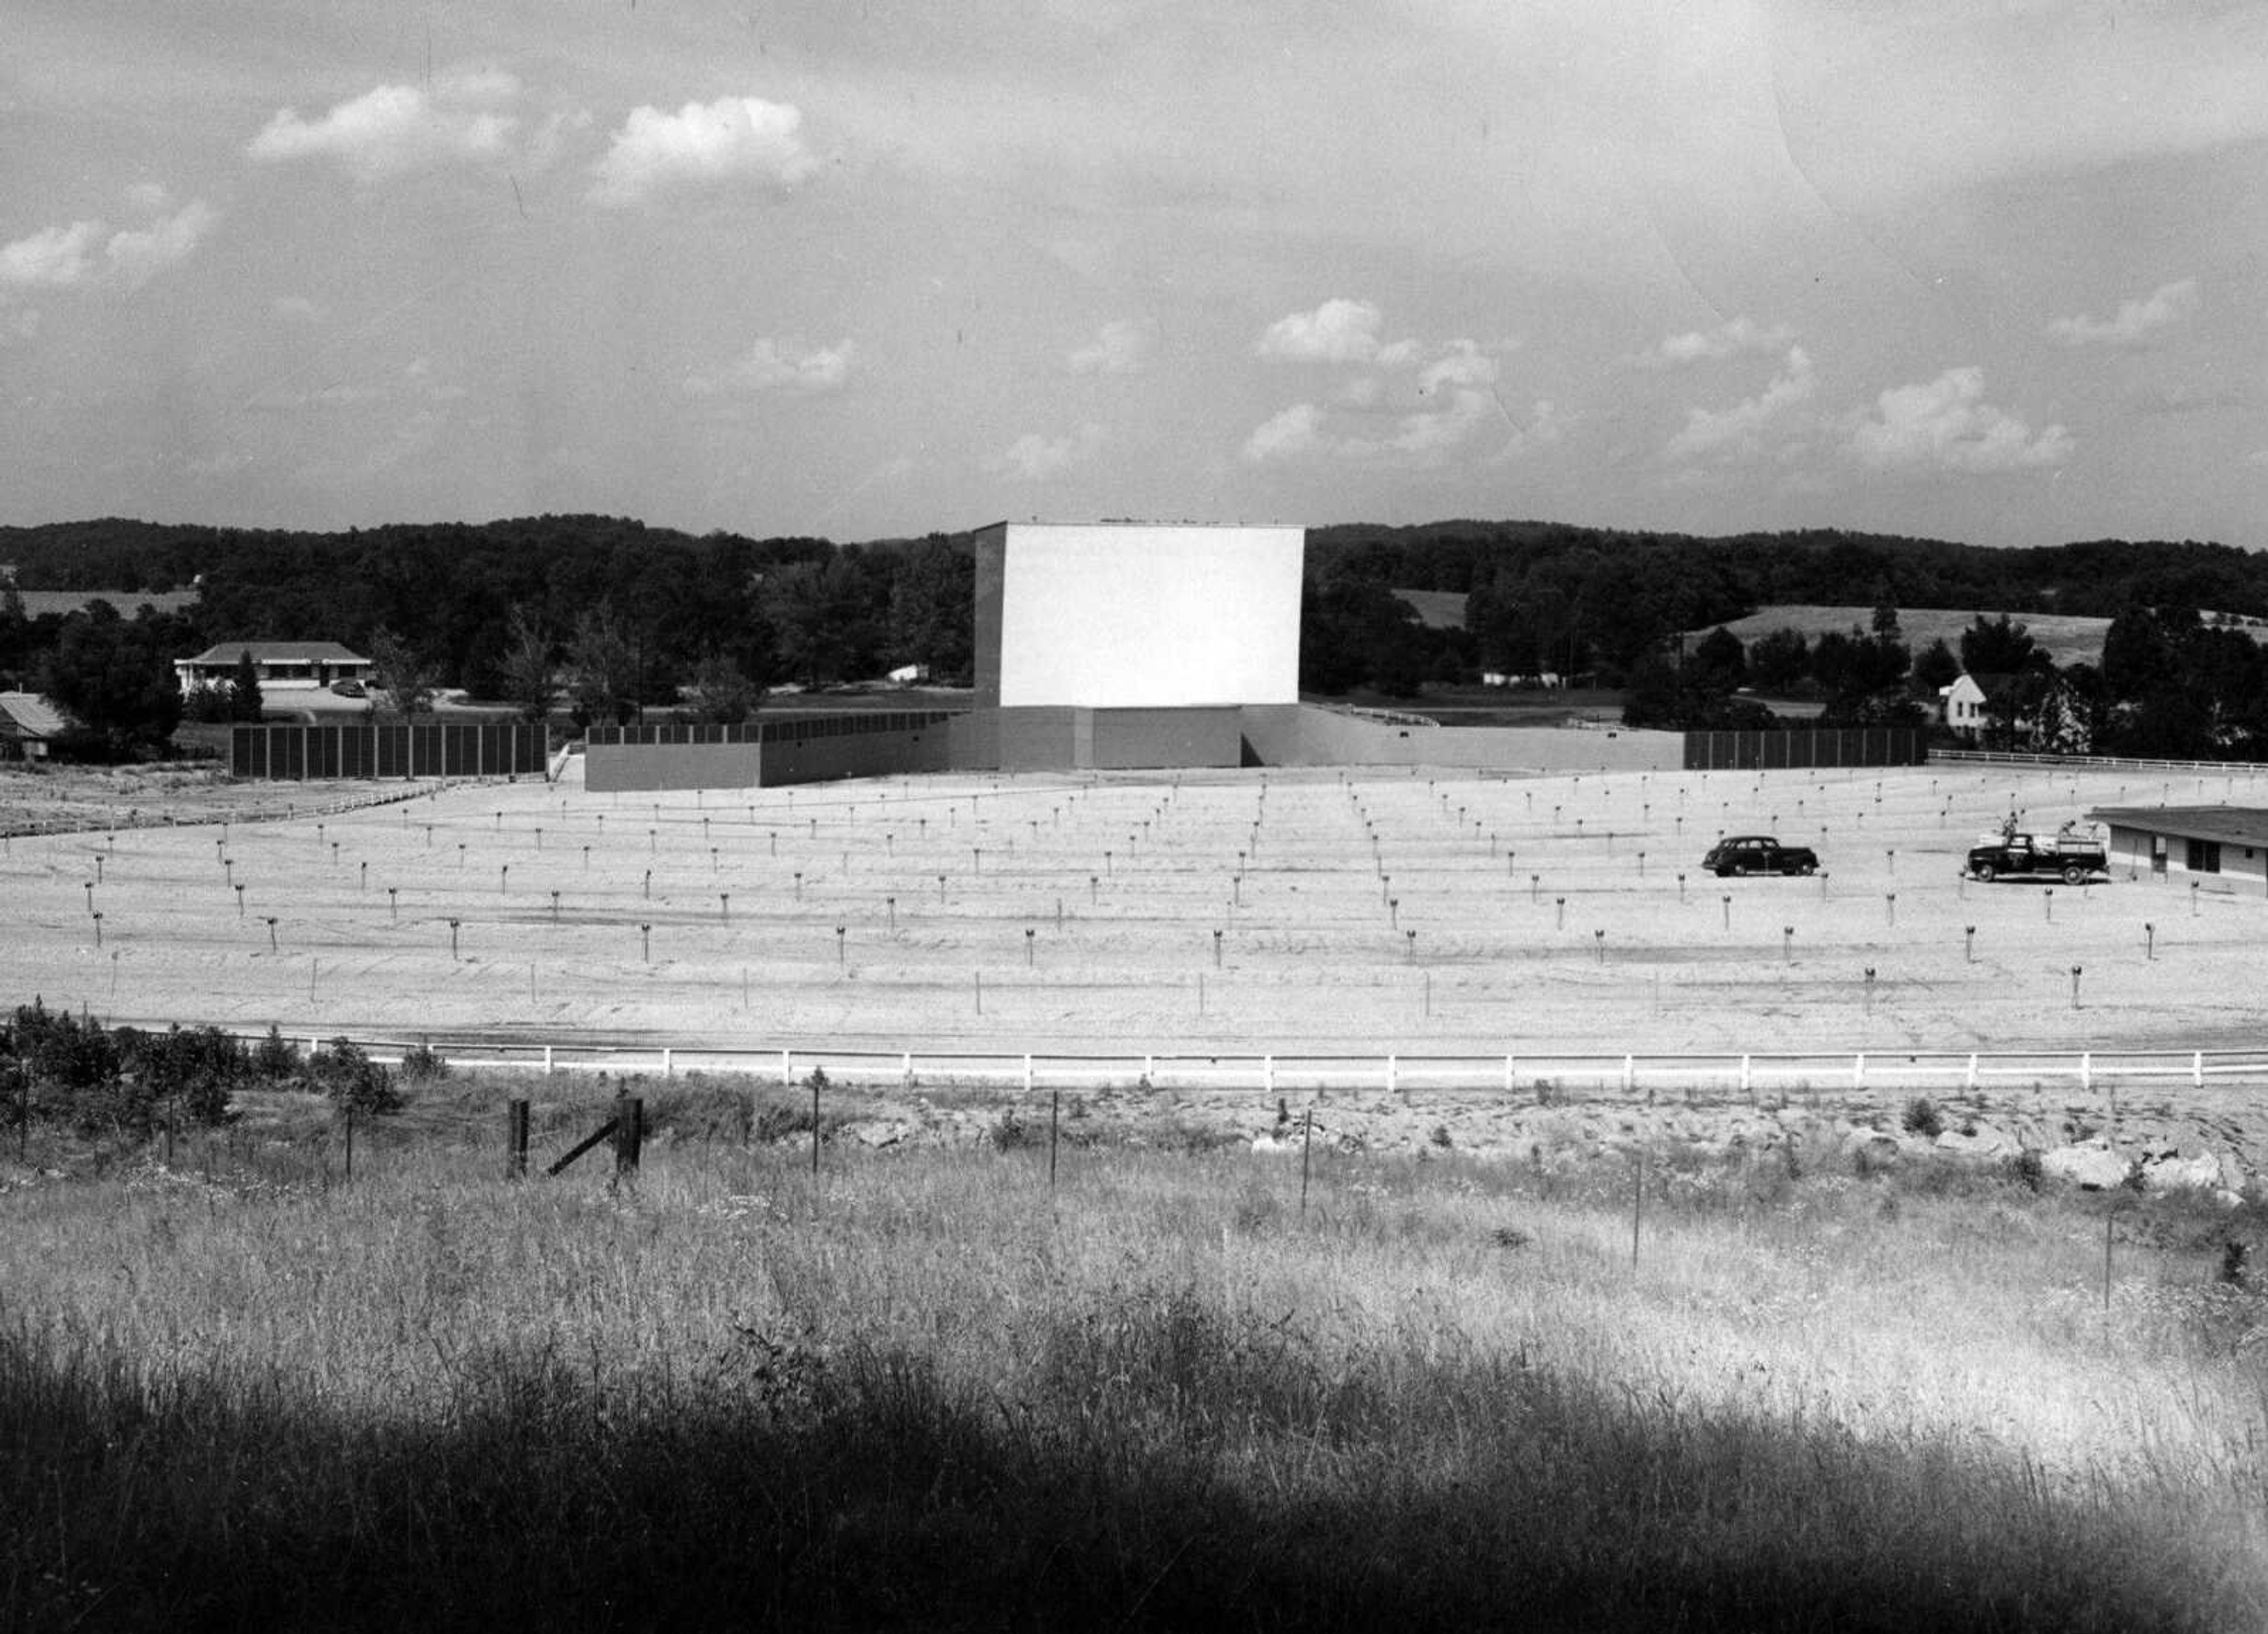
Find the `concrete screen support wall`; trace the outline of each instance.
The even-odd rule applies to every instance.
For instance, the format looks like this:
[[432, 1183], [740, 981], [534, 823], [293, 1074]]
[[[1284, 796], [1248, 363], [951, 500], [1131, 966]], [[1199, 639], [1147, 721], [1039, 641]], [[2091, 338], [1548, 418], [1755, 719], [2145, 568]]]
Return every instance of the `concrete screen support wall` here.
[[1296, 703], [1304, 531], [1293, 526], [1003, 524], [977, 534], [976, 702], [980, 708], [1163, 709]]

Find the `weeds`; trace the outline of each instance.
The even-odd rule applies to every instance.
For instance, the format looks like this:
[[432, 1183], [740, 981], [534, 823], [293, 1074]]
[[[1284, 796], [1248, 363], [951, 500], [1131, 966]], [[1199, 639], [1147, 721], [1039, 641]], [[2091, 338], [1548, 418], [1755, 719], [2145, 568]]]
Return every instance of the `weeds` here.
[[[2257, 1509], [2262, 1305], [2188, 1203], [2128, 1202], [2115, 1310], [2099, 1309], [2100, 1205], [1979, 1178], [1949, 1191], [1895, 1172], [1866, 1187], [1769, 1151], [1662, 1164], [1633, 1273], [1628, 1185], [1477, 1162], [1316, 1155], [1311, 1211], [1276, 1159], [1101, 1150], [1044, 1205], [1028, 1169], [983, 1144], [868, 1160], [842, 1154], [815, 1184], [792, 1155], [655, 1147], [634, 1203], [567, 1181], [505, 1185], [471, 1148], [402, 1148], [350, 1188], [152, 1172], [0, 1196], [0, 1513], [38, 1519], [0, 1529], [0, 1626], [801, 1625], [814, 1626], [1472, 1626], [1519, 1616], [1537, 1627], [2116, 1629], [2258, 1627], [2268, 1608]], [[808, 1099], [777, 1090], [728, 1099], [810, 1128]], [[724, 1086], [648, 1087], [694, 1125]]]

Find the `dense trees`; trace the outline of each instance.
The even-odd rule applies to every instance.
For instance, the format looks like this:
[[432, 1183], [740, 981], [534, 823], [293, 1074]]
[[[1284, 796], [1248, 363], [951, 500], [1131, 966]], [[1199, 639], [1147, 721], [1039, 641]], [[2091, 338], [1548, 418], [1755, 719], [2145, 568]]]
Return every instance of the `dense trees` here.
[[181, 698], [173, 668], [164, 619], [122, 620], [107, 602], [99, 602], [63, 622], [58, 639], [38, 671], [39, 688], [85, 729], [91, 740], [85, 749], [114, 758], [149, 753], [166, 742], [181, 716]]
[[[1365, 689], [1399, 697], [1489, 671], [1633, 687], [1681, 716], [1712, 715], [1749, 687], [1775, 696], [1808, 692], [1841, 720], [1903, 717], [1959, 672], [2029, 677], [2044, 663], [2022, 620], [2038, 613], [2089, 613], [2116, 619], [2100, 673], [2059, 671], [2009, 696], [2036, 692], [2105, 744], [2157, 744], [2166, 752], [2268, 753], [2268, 727], [2257, 720], [2258, 649], [2217, 615], [2268, 616], [2268, 558], [2219, 545], [2101, 541], [2015, 552], [1828, 530], [1704, 539], [1521, 521], [1457, 521], [1414, 527], [1326, 526], [1309, 533], [1300, 682], [1323, 696]], [[89, 652], [129, 646], [144, 651], [125, 674], [155, 673], [148, 661], [258, 638], [334, 639], [369, 653], [392, 637], [432, 684], [509, 700], [533, 718], [563, 689], [580, 719], [619, 719], [658, 705], [734, 712], [783, 682], [824, 687], [918, 663], [948, 683], [972, 677], [975, 572], [965, 534], [838, 547], [820, 538], [693, 534], [600, 516], [541, 516], [476, 525], [400, 526], [323, 535], [106, 521], [0, 530], [0, 560], [16, 563], [25, 587], [143, 589], [199, 583], [195, 611], [101, 635], [55, 615], [33, 618], [0, 592], [0, 683], [36, 684], [53, 662], [107, 721], [121, 719]], [[1856, 628], [1816, 638], [1776, 630], [1742, 648], [1721, 627], [1774, 601], [1871, 606]], [[1957, 643], [1909, 651], [1898, 608], [1993, 608]], [[1462, 593], [1463, 628], [1418, 617], [1397, 591]], [[112, 748], [151, 738], [146, 725], [99, 732]]]

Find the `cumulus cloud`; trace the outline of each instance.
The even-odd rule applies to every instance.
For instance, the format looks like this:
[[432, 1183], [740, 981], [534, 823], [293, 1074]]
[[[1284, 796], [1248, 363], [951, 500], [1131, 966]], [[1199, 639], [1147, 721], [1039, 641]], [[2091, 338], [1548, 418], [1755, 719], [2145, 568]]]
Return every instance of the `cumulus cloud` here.
[[83, 220], [61, 227], [49, 228], [0, 247], [0, 283], [13, 288], [66, 288], [86, 281], [98, 269], [92, 253], [105, 230], [99, 220]]
[[2185, 320], [2196, 307], [2198, 288], [2196, 278], [2187, 278], [2162, 285], [2146, 297], [2124, 300], [2111, 317], [2099, 320], [2084, 314], [2059, 319], [2047, 326], [2047, 334], [2060, 345], [2074, 348], [2095, 346], [2129, 347], [2143, 344], [2153, 335]]
[[1107, 435], [1101, 427], [1090, 422], [1071, 434], [1050, 438], [1037, 433], [1027, 433], [1018, 438], [999, 458], [990, 462], [990, 468], [1027, 482], [1044, 481], [1094, 456], [1106, 442]]
[[308, 159], [334, 159], [359, 180], [373, 182], [396, 174], [456, 163], [494, 160], [504, 156], [517, 121], [497, 108], [517, 95], [518, 84], [508, 75], [489, 72], [454, 76], [428, 90], [407, 85], [383, 85], [334, 107], [319, 119], [306, 121], [292, 108], [281, 109], [247, 145], [247, 156], [262, 162], [283, 163]]
[[703, 396], [726, 391], [784, 392], [814, 394], [839, 390], [848, 379], [856, 352], [854, 342], [847, 338], [831, 347], [806, 347], [797, 342], [762, 337], [723, 376], [696, 376], [685, 382], [688, 391]]
[[1159, 340], [1159, 325], [1152, 320], [1120, 320], [1105, 324], [1093, 342], [1071, 352], [1069, 367], [1076, 373], [1127, 374], [1142, 371], [1154, 353]]
[[215, 222], [216, 214], [201, 201], [192, 200], [170, 216], [160, 216], [145, 228], [122, 231], [111, 236], [104, 253], [111, 271], [130, 287], [136, 287], [191, 254]]
[[1500, 364], [1469, 338], [1454, 341], [1417, 375], [1406, 403], [1382, 434], [1360, 434], [1343, 428], [1350, 422], [1363, 423], [1392, 411], [1376, 377], [1365, 377], [1335, 396], [1333, 410], [1309, 400], [1286, 408], [1255, 430], [1241, 450], [1242, 460], [1253, 464], [1317, 454], [1422, 468], [1434, 467], [1481, 442], [1483, 432], [1500, 424], [1506, 435], [1491, 456], [1498, 460], [1525, 456], [1561, 439], [1565, 421], [1548, 400], [1535, 403], [1525, 424], [1515, 422], [1502, 403], [1498, 388]]
[[645, 105], [633, 110], [612, 138], [608, 152], [593, 166], [592, 201], [608, 206], [633, 206], [666, 190], [686, 186], [742, 181], [785, 189], [811, 174], [820, 165], [799, 137], [802, 114], [797, 107], [743, 97], [726, 97], [705, 105], [689, 103], [674, 115]]
[[1759, 394], [1720, 409], [1697, 408], [1689, 410], [1686, 424], [1665, 445], [1664, 457], [1681, 462], [1719, 453], [1729, 455], [1754, 452], [1764, 427], [1812, 395], [1816, 382], [1810, 360], [1801, 347], [1789, 348], [1783, 368]]
[[1495, 393], [1499, 365], [1470, 341], [1460, 339], [1419, 374], [1417, 389], [1421, 407], [1401, 416], [1391, 436], [1381, 439], [1345, 438], [1341, 452], [1356, 458], [1394, 456], [1421, 464], [1436, 464], [1470, 441], [1484, 426], [1506, 417]]
[[1862, 418], [1852, 434], [1852, 451], [1864, 464], [1881, 470], [1929, 466], [1974, 473], [1995, 473], [2062, 463], [2073, 454], [2076, 443], [2063, 424], [2051, 424], [2035, 434], [2024, 420], [1984, 401], [1984, 371], [1970, 366], [1947, 370], [1933, 381], [1895, 387], [1879, 394], [1874, 414]]
[[[1468, 451], [1484, 450], [1484, 434], [1500, 425], [1505, 436], [1487, 454], [1497, 461], [1522, 458], [1560, 440], [1565, 422], [1549, 401], [1535, 403], [1523, 424], [1508, 413], [1496, 387], [1502, 364], [1471, 340], [1454, 340], [1418, 374], [1396, 413], [1376, 376], [1365, 376], [1330, 397], [1333, 408], [1309, 401], [1282, 410], [1244, 439], [1243, 456], [1249, 466], [1314, 455], [1429, 469]], [[1351, 430], [1389, 416], [1388, 429], [1372, 434]]]
[[[102, 219], [87, 219], [37, 232], [0, 247], [0, 290], [63, 289], [106, 283], [136, 287], [192, 254], [217, 218], [216, 213], [201, 200], [192, 200], [171, 215], [160, 215], [144, 227], [112, 232]], [[163, 192], [144, 188], [131, 190], [138, 202], [163, 204]]]
[[1744, 315], [1734, 317], [1712, 329], [1690, 331], [1667, 336], [1632, 360], [1643, 367], [1668, 368], [1741, 357], [1776, 353], [1793, 341], [1793, 332], [1786, 325], [1760, 326]]
[[1382, 344], [1378, 337], [1383, 316], [1377, 305], [1363, 300], [1336, 298], [1326, 300], [1312, 312], [1291, 313], [1270, 325], [1255, 346], [1256, 355], [1278, 360], [1367, 364], [1390, 367], [1414, 362], [1418, 351], [1413, 340]]
[[1299, 402], [1279, 412], [1254, 431], [1241, 451], [1242, 459], [1251, 464], [1299, 456], [1320, 446], [1323, 411], [1314, 402]]

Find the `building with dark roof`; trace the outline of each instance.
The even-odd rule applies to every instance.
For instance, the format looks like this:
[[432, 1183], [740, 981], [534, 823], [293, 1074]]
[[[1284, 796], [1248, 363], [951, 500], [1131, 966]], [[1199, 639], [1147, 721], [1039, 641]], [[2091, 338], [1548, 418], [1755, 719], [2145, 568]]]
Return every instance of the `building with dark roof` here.
[[2187, 875], [2198, 883], [2219, 881], [2232, 889], [2255, 888], [2268, 892], [2268, 808], [2222, 805], [2152, 807], [2124, 806], [2097, 808], [2087, 816], [2109, 829], [2108, 860], [2113, 871], [2124, 867], [2130, 874]]
[[49, 743], [68, 729], [69, 722], [43, 696], [28, 692], [0, 691], [0, 760], [46, 759]]
[[192, 658], [174, 661], [180, 688], [185, 696], [201, 687], [226, 685], [232, 680], [240, 657], [249, 651], [263, 693], [272, 690], [320, 690], [340, 681], [368, 681], [373, 667], [372, 660], [331, 641], [243, 641], [217, 644]]

